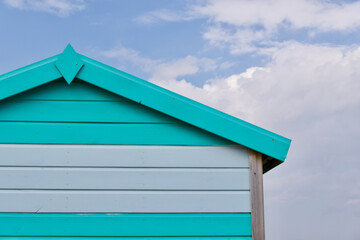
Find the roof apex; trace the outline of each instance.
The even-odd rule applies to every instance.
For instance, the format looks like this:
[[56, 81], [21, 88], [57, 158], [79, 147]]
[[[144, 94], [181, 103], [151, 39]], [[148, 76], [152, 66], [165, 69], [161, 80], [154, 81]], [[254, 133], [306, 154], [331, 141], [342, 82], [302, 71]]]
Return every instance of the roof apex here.
[[79, 56], [70, 44], [68, 44], [66, 48], [64, 50], [58, 57], [58, 59], [55, 64], [57, 68], [69, 85], [72, 81], [73, 81], [78, 73], [81, 69], [84, 64], [82, 60], [81, 60]]

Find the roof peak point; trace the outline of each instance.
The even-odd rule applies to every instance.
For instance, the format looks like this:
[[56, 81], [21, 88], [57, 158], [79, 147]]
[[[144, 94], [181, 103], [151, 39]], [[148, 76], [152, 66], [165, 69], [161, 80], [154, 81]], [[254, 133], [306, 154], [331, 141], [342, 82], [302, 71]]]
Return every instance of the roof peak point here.
[[67, 49], [69, 49], [67, 48], [74, 50], [72, 51], [76, 52], [72, 45], [71, 45], [69, 42], [63, 52]]
[[55, 64], [57, 68], [60, 72], [65, 80], [69, 84], [73, 81], [78, 73], [81, 69], [84, 64], [84, 63], [71, 45], [70, 43], [69, 43], [61, 54], [58, 55], [58, 59]]

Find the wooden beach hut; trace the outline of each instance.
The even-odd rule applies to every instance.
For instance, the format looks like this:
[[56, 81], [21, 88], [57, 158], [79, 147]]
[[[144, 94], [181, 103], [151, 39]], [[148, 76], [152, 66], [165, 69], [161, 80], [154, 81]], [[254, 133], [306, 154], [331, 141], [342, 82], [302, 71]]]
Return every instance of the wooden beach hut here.
[[82, 239], [105, 240], [143, 240], [147, 239], [180, 240], [206, 239], [213, 240], [264, 240], [264, 220], [262, 175], [285, 160], [290, 144], [290, 140], [167, 90], [77, 53], [69, 44], [64, 51], [60, 54], [0, 76], [0, 238], [22, 240], [78, 240]]

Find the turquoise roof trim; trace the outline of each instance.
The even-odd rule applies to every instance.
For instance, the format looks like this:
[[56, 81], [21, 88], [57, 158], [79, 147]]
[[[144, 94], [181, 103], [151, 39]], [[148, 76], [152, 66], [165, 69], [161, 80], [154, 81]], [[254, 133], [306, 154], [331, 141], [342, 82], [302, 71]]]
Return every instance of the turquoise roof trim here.
[[158, 86], [129, 74], [84, 56], [76, 53], [69, 44], [63, 53], [17, 70], [0, 76], [0, 100], [63, 77], [70, 84], [75, 77], [79, 79], [116, 94], [173, 117], [197, 127], [262, 153], [276, 160], [276, 164], [272, 163], [270, 168], [284, 161], [290, 146], [291, 140], [219, 111]]
[[57, 60], [55, 64], [58, 69], [68, 84], [70, 84], [75, 78], [77, 74], [80, 70], [84, 64], [83, 62], [75, 51], [70, 44], [65, 48], [65, 49], [62, 54], [59, 55]]

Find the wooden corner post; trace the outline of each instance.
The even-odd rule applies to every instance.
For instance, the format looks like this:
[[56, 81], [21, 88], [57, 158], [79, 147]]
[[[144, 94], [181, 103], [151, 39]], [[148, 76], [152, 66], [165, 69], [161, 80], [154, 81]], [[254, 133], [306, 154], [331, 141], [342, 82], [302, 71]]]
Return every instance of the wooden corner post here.
[[253, 150], [249, 150], [250, 168], [250, 185], [251, 183], [250, 189], [251, 193], [252, 229], [252, 240], [265, 240], [264, 214], [264, 208], [263, 185], [263, 173], [262, 158], [262, 154]]

